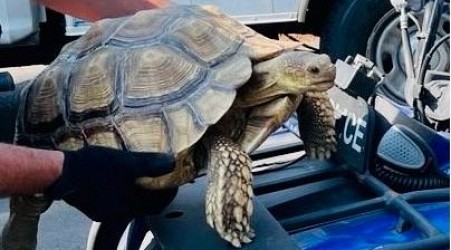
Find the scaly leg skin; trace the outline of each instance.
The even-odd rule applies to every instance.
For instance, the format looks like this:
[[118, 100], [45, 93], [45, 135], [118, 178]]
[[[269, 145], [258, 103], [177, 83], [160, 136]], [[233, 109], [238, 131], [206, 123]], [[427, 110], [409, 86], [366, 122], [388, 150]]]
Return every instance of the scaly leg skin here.
[[46, 211], [51, 204], [43, 195], [39, 196], [19, 196], [11, 197], [10, 204], [10, 217], [3, 230], [0, 242], [0, 250], [32, 250], [36, 249], [37, 243], [37, 236], [40, 214]]
[[320, 159], [329, 158], [332, 153], [336, 151], [335, 125], [334, 110], [326, 92], [307, 92], [298, 109], [298, 117], [301, 136], [304, 142], [307, 154], [312, 159]]
[[220, 136], [213, 136], [209, 149], [210, 155], [208, 165], [208, 172], [209, 182], [206, 195], [206, 216], [208, 224], [218, 232], [221, 237], [229, 242], [235, 247], [241, 247], [241, 243], [250, 243], [255, 235], [250, 226], [250, 220], [253, 210], [253, 206], [252, 201], [253, 197], [251, 167], [251, 161], [248, 155], [235, 143], [231, 139]]

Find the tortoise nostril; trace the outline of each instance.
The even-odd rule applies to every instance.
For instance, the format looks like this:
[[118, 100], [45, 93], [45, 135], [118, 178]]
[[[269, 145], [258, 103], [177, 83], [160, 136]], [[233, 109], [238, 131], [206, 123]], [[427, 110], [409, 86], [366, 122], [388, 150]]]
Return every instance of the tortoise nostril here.
[[307, 71], [313, 74], [318, 74], [320, 71], [319, 67], [312, 65], [310, 66], [308, 66]]

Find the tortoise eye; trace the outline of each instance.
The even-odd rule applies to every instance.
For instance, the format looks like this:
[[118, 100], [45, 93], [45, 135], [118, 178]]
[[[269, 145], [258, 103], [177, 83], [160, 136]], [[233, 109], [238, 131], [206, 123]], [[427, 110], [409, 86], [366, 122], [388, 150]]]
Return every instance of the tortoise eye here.
[[308, 66], [307, 69], [308, 72], [313, 74], [317, 74], [321, 71], [320, 70], [317, 66]]

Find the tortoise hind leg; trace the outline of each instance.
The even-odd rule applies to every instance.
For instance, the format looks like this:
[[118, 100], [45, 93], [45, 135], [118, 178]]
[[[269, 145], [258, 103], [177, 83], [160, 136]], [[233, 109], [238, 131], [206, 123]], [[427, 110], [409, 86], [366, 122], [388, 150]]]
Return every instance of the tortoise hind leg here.
[[254, 236], [253, 230], [250, 227], [250, 218], [252, 214], [253, 207], [252, 200], [253, 197], [251, 167], [251, 161], [248, 155], [235, 143], [230, 139], [220, 136], [214, 136], [211, 142], [208, 169], [209, 182], [206, 197], [206, 215], [208, 224], [217, 231], [222, 238], [228, 241], [235, 247], [240, 247], [242, 243], [249, 243]]
[[36, 249], [37, 241], [38, 224], [39, 222], [40, 214], [46, 211], [51, 204], [52, 203], [42, 196], [13, 196], [10, 201], [10, 217], [3, 229], [0, 241], [0, 250], [32, 250]]

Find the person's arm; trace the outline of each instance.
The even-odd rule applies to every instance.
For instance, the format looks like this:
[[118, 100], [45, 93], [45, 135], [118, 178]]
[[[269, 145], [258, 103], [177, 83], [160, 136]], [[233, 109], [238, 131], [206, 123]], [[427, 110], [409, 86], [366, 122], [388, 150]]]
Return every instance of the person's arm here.
[[9, 145], [0, 143], [0, 196], [19, 195], [42, 193], [49, 199], [54, 200], [62, 199], [78, 209], [94, 220], [102, 221], [121, 216], [128, 216], [132, 217], [146, 213], [153, 213], [161, 211], [175, 196], [177, 189], [157, 190], [146, 190], [136, 184], [136, 179], [142, 177], [156, 177], [172, 172], [176, 164], [173, 155], [161, 153], [148, 153], [132, 152], [96, 146], [88, 146], [76, 151], [59, 151], [43, 150]]
[[63, 152], [28, 148], [24, 147], [5, 144], [0, 143], [0, 195], [21, 194], [30, 194], [42, 192], [61, 175], [64, 157]]
[[110, 18], [123, 16], [133, 14], [140, 10], [164, 7], [169, 4], [169, 0], [36, 0], [40, 3], [51, 9], [76, 17], [89, 21], [94, 21], [105, 18]]

